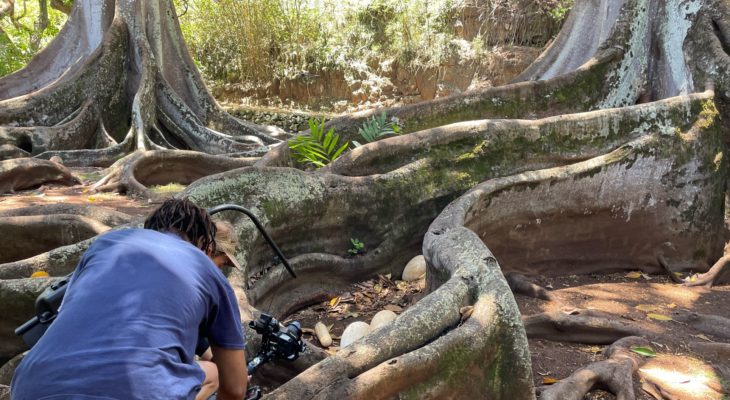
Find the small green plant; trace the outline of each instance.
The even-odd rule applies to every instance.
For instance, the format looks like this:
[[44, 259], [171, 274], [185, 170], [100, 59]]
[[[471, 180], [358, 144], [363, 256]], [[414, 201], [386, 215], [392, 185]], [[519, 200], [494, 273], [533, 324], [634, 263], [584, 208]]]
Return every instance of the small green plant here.
[[349, 145], [348, 142], [338, 148], [339, 136], [334, 134], [334, 128], [330, 128], [325, 135], [324, 130], [325, 121], [323, 117], [319, 123], [312, 118], [308, 122], [310, 130], [308, 134], [301, 135], [289, 140], [288, 144], [294, 158], [298, 163], [307, 164], [320, 168], [328, 164], [338, 158]]
[[363, 242], [356, 238], [351, 238], [350, 241], [352, 245], [352, 246], [348, 251], [349, 254], [355, 256], [355, 255], [364, 254], [365, 252], [365, 246]]
[[[400, 134], [401, 132], [400, 126], [395, 122], [387, 123], [387, 114], [383, 111], [379, 116], [374, 116], [364, 122], [362, 127], [358, 129], [358, 133], [367, 143], [372, 142], [383, 136], [391, 134]], [[353, 140], [353, 144], [357, 147], [363, 146], [358, 142]]]

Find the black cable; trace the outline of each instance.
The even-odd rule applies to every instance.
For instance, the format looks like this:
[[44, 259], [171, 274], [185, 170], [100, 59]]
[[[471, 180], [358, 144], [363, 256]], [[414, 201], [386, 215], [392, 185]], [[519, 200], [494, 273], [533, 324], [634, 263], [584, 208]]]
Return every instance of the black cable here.
[[280, 259], [290, 274], [295, 278], [297, 277], [290, 265], [288, 261], [274, 241], [271, 238], [265, 230], [263, 226], [252, 212], [240, 206], [233, 204], [225, 204], [213, 207], [207, 210], [210, 215], [213, 215], [220, 212], [229, 210], [234, 211], [238, 211], [248, 216], [254, 223], [257, 228], [262, 234], [271, 247]]

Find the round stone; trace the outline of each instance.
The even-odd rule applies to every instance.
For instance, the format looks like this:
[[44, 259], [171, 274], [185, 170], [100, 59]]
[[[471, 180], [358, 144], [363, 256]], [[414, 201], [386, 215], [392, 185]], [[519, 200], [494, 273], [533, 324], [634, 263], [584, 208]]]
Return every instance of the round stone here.
[[347, 326], [344, 331], [341, 338], [340, 343], [340, 348], [344, 348], [364, 336], [368, 333], [370, 327], [368, 323], [360, 321], [356, 321]]
[[395, 312], [388, 310], [382, 310], [375, 314], [372, 319], [370, 325], [370, 332], [374, 331], [374, 330], [391, 322], [397, 318], [397, 314]]
[[415, 281], [425, 277], [426, 271], [426, 264], [424, 256], [420, 255], [411, 259], [406, 266], [402, 274], [402, 279], [405, 281]]

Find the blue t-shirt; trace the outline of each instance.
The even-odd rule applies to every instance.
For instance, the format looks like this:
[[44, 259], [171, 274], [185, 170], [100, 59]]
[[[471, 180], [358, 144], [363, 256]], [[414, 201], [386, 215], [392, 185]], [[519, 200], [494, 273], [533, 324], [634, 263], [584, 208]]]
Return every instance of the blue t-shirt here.
[[21, 362], [14, 376], [11, 393], [14, 400], [73, 399], [193, 399], [201, 387], [205, 375], [194, 360], [194, 352], [199, 331], [208, 338], [212, 345], [228, 349], [243, 349], [245, 344], [236, 297], [224, 275], [203, 252], [174, 234], [141, 229], [112, 231], [100, 237], [92, 244], [82, 258], [71, 279], [59, 315], [41, 339]]

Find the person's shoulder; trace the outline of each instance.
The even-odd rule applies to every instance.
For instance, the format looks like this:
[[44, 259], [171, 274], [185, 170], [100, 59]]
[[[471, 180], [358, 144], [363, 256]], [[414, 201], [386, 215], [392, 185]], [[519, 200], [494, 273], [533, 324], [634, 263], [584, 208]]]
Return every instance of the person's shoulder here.
[[163, 242], [178, 243], [184, 246], [196, 247], [194, 246], [181, 238], [181, 237], [174, 233], [168, 232], [162, 232], [149, 229], [139, 228], [123, 228], [125, 229], [114, 230], [104, 234], [101, 237], [113, 239], [118, 239], [127, 238], [132, 239], [147, 240], [151, 243], [155, 243], [159, 241]]

